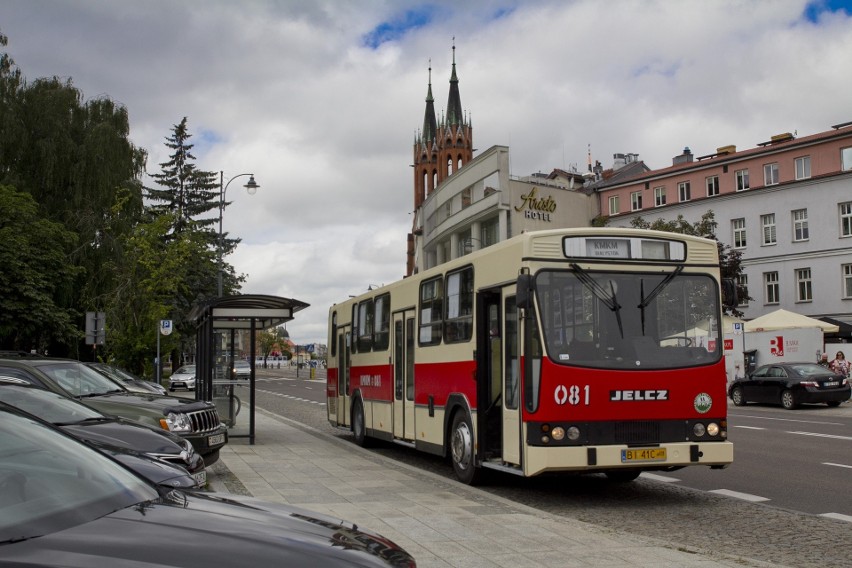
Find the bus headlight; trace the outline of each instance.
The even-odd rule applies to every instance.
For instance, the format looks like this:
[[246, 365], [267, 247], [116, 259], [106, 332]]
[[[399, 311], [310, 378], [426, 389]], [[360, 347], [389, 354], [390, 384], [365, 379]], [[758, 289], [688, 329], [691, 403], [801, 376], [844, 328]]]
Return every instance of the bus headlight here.
[[714, 423], [710, 423], [707, 427], [707, 432], [709, 435], [714, 437], [719, 435], [720, 429], [718, 424]]
[[693, 432], [696, 437], [702, 437], [706, 433], [706, 429], [704, 425], [701, 423], [695, 423], [693, 427]]
[[551, 435], [554, 441], [561, 441], [565, 436], [565, 432], [564, 428], [557, 426], [551, 430]]
[[580, 435], [580, 430], [576, 426], [572, 426], [568, 428], [567, 433], [568, 439], [572, 441], [576, 441], [579, 439]]

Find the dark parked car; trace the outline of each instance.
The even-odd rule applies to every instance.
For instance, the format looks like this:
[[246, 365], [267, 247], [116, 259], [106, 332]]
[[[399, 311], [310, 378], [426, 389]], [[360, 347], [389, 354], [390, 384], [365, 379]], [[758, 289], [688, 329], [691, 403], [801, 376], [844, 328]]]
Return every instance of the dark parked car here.
[[164, 395], [168, 395], [167, 389], [155, 382], [145, 380], [117, 367], [103, 363], [93, 362], [83, 363], [108, 377], [119, 382], [128, 390], [132, 392], [150, 393]]
[[[42, 389], [14, 384], [0, 376], [0, 401], [50, 423], [77, 438], [113, 455], [135, 469], [138, 464], [146, 469], [137, 472], [147, 476], [151, 472], [159, 477], [151, 480], [162, 484], [171, 476], [176, 478], [180, 476], [180, 471], [174, 472], [174, 468], [151, 465], [142, 458], [167, 462], [184, 469], [183, 475], [190, 474], [194, 482], [191, 486], [202, 487], [206, 484], [206, 471], [204, 461], [188, 441], [161, 428], [155, 428], [101, 413], [69, 397]], [[170, 485], [183, 486], [183, 480], [177, 480]], [[134, 458], [124, 458], [129, 454]]]
[[42, 567], [77, 566], [206, 568], [225, 565], [248, 566], [255, 568], [290, 566], [357, 567], [415, 567], [415, 560], [392, 541], [353, 524], [300, 509], [243, 498], [226, 498], [215, 494], [164, 489], [148, 482], [122, 465], [51, 426], [0, 404], [0, 565]]
[[765, 365], [760, 367], [747, 377], [735, 380], [729, 387], [728, 393], [735, 405], [742, 406], [749, 402], [780, 404], [787, 409], [792, 409], [801, 404], [810, 403], [824, 403], [830, 406], [837, 406], [850, 398], [850, 385], [847, 379], [817, 364], [808, 362], [785, 362]]
[[13, 378], [24, 381], [28, 384], [77, 399], [100, 412], [168, 430], [190, 441], [208, 466], [218, 460], [220, 448], [227, 443], [227, 428], [221, 421], [215, 406], [208, 402], [152, 394], [132, 393], [117, 383], [77, 361], [36, 356], [3, 354], [0, 358], [0, 376]]

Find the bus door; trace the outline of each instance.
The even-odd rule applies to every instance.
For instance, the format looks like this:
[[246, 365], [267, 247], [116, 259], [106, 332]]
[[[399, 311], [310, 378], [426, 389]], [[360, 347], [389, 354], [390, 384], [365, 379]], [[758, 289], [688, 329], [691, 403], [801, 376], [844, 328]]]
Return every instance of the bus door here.
[[341, 328], [338, 338], [338, 358], [337, 411], [337, 423], [340, 425], [350, 425], [350, 420], [349, 414], [350, 406], [350, 375], [351, 331], [347, 328]]
[[502, 416], [503, 400], [502, 392], [503, 376], [503, 324], [501, 314], [501, 296], [499, 290], [491, 290], [478, 293], [479, 304], [477, 327], [477, 431], [480, 455], [483, 460], [501, 458], [503, 420]]
[[394, 314], [393, 333], [393, 361], [394, 383], [393, 418], [393, 428], [394, 438], [411, 441], [415, 440], [414, 408], [415, 328], [415, 317], [414, 310]]
[[520, 393], [521, 357], [518, 312], [515, 296], [505, 295], [503, 315], [503, 366], [504, 372], [502, 422], [502, 457], [504, 462], [521, 465], [521, 416]]

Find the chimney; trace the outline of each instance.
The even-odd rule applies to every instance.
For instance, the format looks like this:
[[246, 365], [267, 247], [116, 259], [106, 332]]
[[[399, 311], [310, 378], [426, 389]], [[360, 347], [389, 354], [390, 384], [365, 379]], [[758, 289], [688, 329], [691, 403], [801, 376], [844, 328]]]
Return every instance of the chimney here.
[[626, 164], [625, 154], [621, 153], [616, 153], [618, 154], [613, 154], [613, 165], [612, 167], [613, 171], [618, 170]]
[[685, 147], [682, 154], [673, 158], [673, 164], [671, 165], [676, 165], [684, 163], [689, 163], [693, 162], [693, 155], [689, 147]]

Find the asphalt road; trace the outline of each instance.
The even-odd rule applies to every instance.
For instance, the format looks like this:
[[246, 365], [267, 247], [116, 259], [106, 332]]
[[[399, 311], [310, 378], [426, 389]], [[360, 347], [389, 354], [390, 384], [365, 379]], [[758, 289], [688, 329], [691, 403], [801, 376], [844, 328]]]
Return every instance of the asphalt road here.
[[[630, 484], [612, 484], [602, 476], [545, 476], [527, 479], [504, 475], [490, 475], [482, 489], [555, 514], [706, 550], [723, 546], [741, 551], [744, 555], [776, 564], [801, 567], [852, 567], [852, 454], [850, 450], [852, 415], [850, 404], [837, 409], [818, 407], [787, 411], [775, 407], [751, 406], [729, 409], [730, 437], [735, 443], [735, 464], [724, 471], [690, 467], [670, 474], [646, 474]], [[351, 440], [350, 433], [331, 427], [326, 420], [324, 371], [317, 372], [317, 379], [309, 380], [305, 370], [298, 380], [287, 371], [260, 371], [257, 386], [257, 406], [323, 433]], [[453, 479], [451, 466], [441, 459], [385, 443], [372, 451], [382, 455]]]

